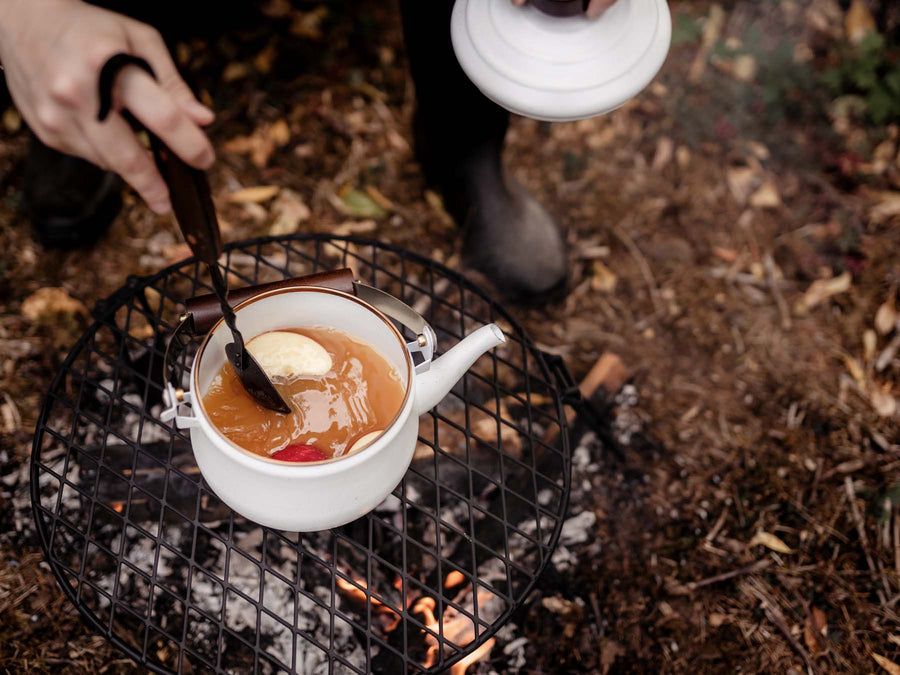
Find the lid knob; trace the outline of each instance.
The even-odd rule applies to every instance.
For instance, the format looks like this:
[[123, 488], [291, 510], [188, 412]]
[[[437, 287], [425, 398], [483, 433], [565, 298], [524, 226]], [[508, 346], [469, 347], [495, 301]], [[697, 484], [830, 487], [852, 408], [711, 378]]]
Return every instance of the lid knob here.
[[546, 14], [554, 16], [575, 16], [586, 12], [590, 0], [532, 0], [535, 7]]

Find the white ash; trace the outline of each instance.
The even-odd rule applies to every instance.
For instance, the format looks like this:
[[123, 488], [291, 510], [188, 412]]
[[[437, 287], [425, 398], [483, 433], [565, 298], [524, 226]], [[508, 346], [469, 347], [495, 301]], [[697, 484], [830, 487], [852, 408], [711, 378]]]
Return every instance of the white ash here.
[[638, 404], [637, 390], [633, 384], [626, 384], [615, 398], [617, 409], [612, 425], [612, 430], [618, 443], [623, 446], [628, 446], [634, 436], [642, 431], [643, 423], [634, 410]]
[[503, 671], [514, 675], [519, 672], [527, 663], [525, 648], [529, 640], [525, 637], [519, 637], [506, 644], [503, 650], [503, 654], [507, 657], [506, 666]]

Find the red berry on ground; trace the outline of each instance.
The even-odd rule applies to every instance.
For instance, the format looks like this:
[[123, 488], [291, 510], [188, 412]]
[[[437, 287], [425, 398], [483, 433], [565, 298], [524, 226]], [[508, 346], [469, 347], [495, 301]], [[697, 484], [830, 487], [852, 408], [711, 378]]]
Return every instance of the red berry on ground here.
[[314, 446], [299, 444], [288, 446], [270, 456], [274, 459], [289, 462], [303, 463], [320, 461], [328, 459], [327, 455]]

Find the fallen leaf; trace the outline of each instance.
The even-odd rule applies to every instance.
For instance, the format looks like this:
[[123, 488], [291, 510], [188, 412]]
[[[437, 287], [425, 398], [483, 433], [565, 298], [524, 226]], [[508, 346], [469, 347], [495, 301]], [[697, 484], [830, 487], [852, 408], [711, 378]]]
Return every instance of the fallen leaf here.
[[361, 221], [346, 221], [340, 224], [331, 230], [332, 235], [343, 236], [371, 233], [377, 228], [377, 223], [373, 220], [369, 219]]
[[616, 274], [611, 271], [605, 264], [598, 260], [594, 260], [592, 267], [591, 289], [595, 291], [606, 293], [612, 293], [616, 288], [618, 279]]
[[844, 21], [845, 30], [847, 38], [852, 44], [859, 44], [869, 31], [876, 31], [876, 25], [871, 13], [869, 10], [865, 0], [852, 0], [849, 8], [846, 13]]
[[756, 59], [751, 54], [742, 54], [735, 57], [732, 67], [732, 73], [737, 80], [744, 82], [751, 82], [755, 80], [758, 70]]
[[882, 417], [892, 417], [896, 413], [897, 407], [897, 402], [890, 392], [890, 385], [878, 386], [880, 385], [874, 384], [870, 393], [870, 401], [876, 413]]
[[268, 164], [272, 154], [279, 148], [290, 142], [291, 134], [289, 126], [284, 119], [280, 119], [271, 124], [259, 126], [252, 134], [237, 136], [223, 143], [223, 148], [228, 152], [249, 155], [252, 163], [259, 168], [265, 168]]
[[726, 614], [714, 612], [710, 614], [709, 619], [709, 623], [712, 628], [717, 628], [724, 624], [728, 620], [728, 616]]
[[850, 374], [860, 389], [866, 389], [866, 380], [862, 366], [859, 363], [856, 359], [846, 354], [843, 354], [842, 358]]
[[817, 280], [813, 282], [803, 296], [795, 305], [795, 313], [802, 315], [806, 314], [813, 308], [832, 296], [848, 291], [852, 283], [852, 278], [849, 272], [846, 272], [835, 278]]
[[290, 0], [269, 0], [259, 9], [266, 17], [278, 19], [281, 18], [285, 18], [289, 16], [293, 8], [293, 6]]
[[297, 192], [283, 187], [272, 205], [272, 211], [274, 215], [274, 221], [269, 231], [270, 236], [282, 236], [297, 233], [299, 225], [310, 217], [311, 211]]
[[793, 550], [784, 543], [781, 539], [774, 535], [760, 530], [754, 536], [747, 546], [752, 547], [758, 545], [762, 545], [774, 551], [785, 554], [793, 553]]
[[817, 634], [824, 638], [827, 636], [827, 622], [825, 613], [817, 607], [813, 607], [807, 621], [804, 626], [804, 641], [811, 653], [815, 654], [821, 652], [820, 642], [816, 635]]
[[291, 137], [290, 129], [285, 119], [279, 119], [267, 128], [265, 132], [267, 136], [277, 147], [281, 147], [285, 145], [290, 141]]
[[77, 316], [85, 316], [89, 314], [87, 307], [81, 302], [71, 297], [64, 288], [56, 287], [47, 287], [39, 289], [27, 297], [22, 303], [20, 312], [25, 318], [31, 321], [42, 320], [60, 315]]
[[242, 211], [252, 220], [258, 224], [261, 224], [269, 220], [269, 213], [267, 209], [259, 203], [251, 202], [248, 202], [240, 204]]
[[624, 655], [626, 653], [624, 648], [616, 642], [610, 639], [605, 639], [602, 643], [600, 657], [602, 668], [602, 675], [608, 675], [610, 670], [618, 656]]
[[748, 141], [746, 145], [747, 149], [758, 159], [762, 161], [768, 160], [770, 156], [770, 152], [768, 148], [761, 143], [754, 141]]
[[366, 194], [377, 204], [387, 211], [391, 211], [395, 210], [395, 206], [391, 200], [389, 199], [375, 187], [368, 184], [365, 188]]
[[321, 39], [323, 34], [321, 26], [322, 22], [328, 15], [328, 7], [321, 5], [308, 12], [296, 12], [290, 28], [290, 33], [295, 36], [315, 40]]
[[900, 193], [887, 193], [878, 204], [871, 209], [869, 213], [870, 220], [875, 224], [879, 224], [894, 216], [900, 215]]
[[877, 347], [877, 337], [875, 331], [868, 329], [863, 332], [863, 349], [864, 359], [866, 363], [870, 363], [874, 360]]
[[663, 136], [658, 140], [656, 150], [651, 165], [652, 170], [657, 172], [662, 170], [671, 162], [674, 152], [674, 142], [667, 136]]
[[745, 204], [760, 184], [761, 180], [756, 170], [749, 167], [731, 167], [726, 172], [726, 179], [730, 190], [736, 201], [740, 204]]
[[882, 669], [891, 675], [900, 675], [900, 665], [899, 665], [885, 657], [873, 652], [871, 656]]
[[720, 4], [713, 4], [710, 9], [709, 14], [705, 22], [701, 36], [701, 44], [696, 54], [689, 70], [689, 81], [695, 84], [699, 82], [706, 68], [709, 52], [718, 41], [725, 23], [726, 13]]
[[739, 254], [737, 250], [713, 246], [712, 248], [712, 252], [715, 256], [728, 263], [734, 263], [737, 259]]
[[757, 208], [776, 208], [782, 205], [782, 201], [777, 187], [773, 178], [767, 178], [757, 190], [753, 192], [749, 199], [750, 206]]
[[380, 219], [387, 215], [386, 211], [366, 193], [352, 188], [345, 188], [340, 191], [341, 207], [344, 212], [348, 215], [360, 217]]
[[277, 48], [274, 41], [270, 41], [262, 51], [261, 51], [254, 57], [253, 64], [257, 71], [264, 74], [268, 74], [271, 70], [275, 60], [277, 57]]
[[244, 188], [228, 195], [228, 201], [232, 203], [262, 203], [272, 198], [279, 193], [280, 189], [278, 186], [256, 186]]
[[584, 612], [582, 608], [575, 603], [559, 596], [543, 597], [540, 604], [550, 612], [561, 615], [578, 615]]
[[896, 326], [898, 317], [894, 302], [894, 293], [880, 306], [875, 315], [874, 324], [876, 331], [883, 336], [889, 334]]
[[244, 62], [230, 62], [223, 71], [222, 78], [223, 82], [228, 83], [247, 77], [251, 71], [250, 65]]

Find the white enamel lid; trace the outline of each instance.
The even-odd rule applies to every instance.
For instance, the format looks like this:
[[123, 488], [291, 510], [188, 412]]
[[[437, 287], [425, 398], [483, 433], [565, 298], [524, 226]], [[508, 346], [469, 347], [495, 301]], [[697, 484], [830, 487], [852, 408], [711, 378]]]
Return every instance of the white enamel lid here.
[[631, 99], [650, 83], [664, 63], [671, 41], [671, 16], [665, 0], [619, 0], [598, 19], [590, 21], [580, 10], [577, 16], [551, 16], [530, 3], [522, 7], [513, 6], [510, 0], [456, 0], [451, 22], [451, 35], [457, 57], [465, 73], [487, 97], [514, 113], [541, 120], [566, 121], [588, 118], [612, 111]]

